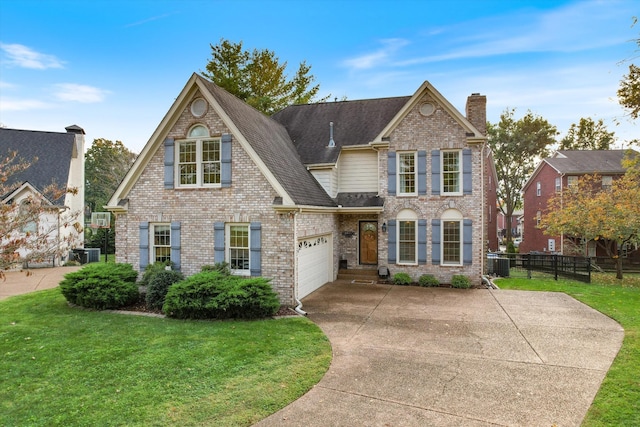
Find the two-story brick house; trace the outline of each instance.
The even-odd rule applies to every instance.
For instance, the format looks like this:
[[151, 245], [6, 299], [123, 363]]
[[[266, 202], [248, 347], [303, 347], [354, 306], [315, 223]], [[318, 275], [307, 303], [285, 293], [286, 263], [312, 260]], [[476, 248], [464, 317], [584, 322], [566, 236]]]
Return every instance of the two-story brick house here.
[[[625, 156], [626, 150], [559, 150], [550, 157], [541, 161], [523, 187], [524, 214], [523, 219], [523, 240], [519, 248], [521, 253], [527, 253], [532, 251], [568, 254], [572, 254], [570, 249], [574, 247], [570, 236], [547, 236], [543, 230], [538, 228], [541, 219], [548, 209], [548, 202], [552, 196], [563, 191], [569, 186], [574, 185], [581, 176], [596, 174], [601, 177], [603, 187], [610, 186], [613, 180], [622, 176], [625, 172], [622, 162]], [[598, 252], [594, 241], [587, 242], [586, 255], [592, 257], [605, 255]]]
[[187, 275], [198, 272], [202, 265], [228, 261], [234, 274], [268, 277], [284, 305], [290, 305], [336, 277], [339, 266], [357, 270], [387, 266], [391, 273], [408, 272], [416, 281], [421, 274], [433, 274], [446, 284], [454, 274], [463, 274], [480, 283], [485, 249], [496, 242], [495, 214], [488, 205], [495, 207], [495, 174], [484, 134], [486, 121], [485, 96], [469, 96], [466, 118], [426, 81], [413, 96], [291, 106], [269, 118], [202, 77], [193, 74], [109, 202], [108, 209], [116, 214], [116, 259], [141, 270], [154, 261], [170, 260]]

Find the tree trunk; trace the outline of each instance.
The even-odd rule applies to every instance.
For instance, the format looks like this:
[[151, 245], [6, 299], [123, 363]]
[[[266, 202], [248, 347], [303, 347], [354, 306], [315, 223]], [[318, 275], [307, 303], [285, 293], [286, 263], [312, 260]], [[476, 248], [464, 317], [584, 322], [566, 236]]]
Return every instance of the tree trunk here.
[[616, 279], [621, 280], [623, 279], [622, 263], [622, 259], [618, 256], [615, 260], [616, 264]]

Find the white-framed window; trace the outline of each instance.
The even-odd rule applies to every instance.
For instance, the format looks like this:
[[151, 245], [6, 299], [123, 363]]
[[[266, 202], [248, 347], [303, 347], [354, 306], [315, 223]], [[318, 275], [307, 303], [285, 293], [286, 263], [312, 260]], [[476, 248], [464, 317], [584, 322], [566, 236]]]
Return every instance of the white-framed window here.
[[602, 176], [602, 188], [605, 189], [610, 189], [612, 185], [613, 181], [613, 177], [611, 176]]
[[171, 261], [171, 225], [167, 223], [158, 223], [156, 224], [151, 224], [151, 238], [150, 263]]
[[541, 196], [541, 182], [537, 181], [539, 182], [536, 182], [536, 194], [537, 196]]
[[226, 259], [233, 274], [250, 276], [250, 233], [249, 224], [239, 223], [230, 223], [226, 225]]
[[221, 138], [209, 138], [209, 131], [204, 125], [196, 125], [189, 130], [188, 138], [184, 140], [176, 141], [176, 177], [177, 187], [217, 187], [221, 186]]
[[442, 254], [442, 264], [447, 265], [462, 265], [462, 260], [463, 241], [462, 236], [462, 216], [460, 212], [454, 209], [449, 209], [444, 212], [441, 218]]
[[578, 176], [574, 176], [576, 175], [572, 176], [568, 176], [567, 178], [567, 181], [568, 187], [575, 187], [578, 183]]
[[441, 151], [441, 173], [442, 193], [452, 195], [462, 195], [462, 165], [461, 156], [462, 152], [459, 150], [454, 150], [452, 151]]
[[561, 190], [561, 182], [562, 182], [560, 177], [556, 177], [555, 180], [555, 190], [556, 192], [560, 192]]
[[398, 169], [398, 195], [417, 195], [417, 177], [416, 156], [416, 152], [401, 152], [397, 154], [398, 164], [397, 171]]
[[537, 211], [536, 216], [536, 226], [539, 226], [541, 221], [541, 211]]
[[412, 209], [404, 209], [398, 213], [397, 220], [397, 225], [398, 229], [397, 234], [397, 264], [408, 264], [413, 265], [417, 264], [417, 227], [417, 215]]

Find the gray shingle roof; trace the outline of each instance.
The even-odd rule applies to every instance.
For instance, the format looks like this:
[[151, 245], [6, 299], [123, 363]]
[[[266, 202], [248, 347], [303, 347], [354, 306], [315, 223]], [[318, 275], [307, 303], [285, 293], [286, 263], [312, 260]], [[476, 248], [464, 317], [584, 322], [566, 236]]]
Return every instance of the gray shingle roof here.
[[[47, 186], [53, 183], [61, 187], [66, 187], [68, 182], [72, 153], [76, 136], [72, 133], [64, 133], [24, 130], [0, 128], [0, 155], [4, 156], [11, 151], [18, 151], [18, 157], [30, 163], [37, 158], [26, 170], [10, 176], [7, 184], [22, 184], [27, 182], [39, 191], [43, 191]], [[2, 198], [7, 195], [0, 195]]]
[[[299, 153], [304, 164], [336, 163], [342, 146], [367, 144], [375, 138], [409, 100], [410, 96], [401, 97], [322, 103], [290, 106], [271, 116], [285, 127]], [[330, 138], [330, 122], [333, 122], [335, 147], [329, 149], [328, 145]]]
[[591, 174], [595, 173], [602, 174], [623, 174], [625, 171], [621, 163], [625, 156], [626, 150], [559, 150], [554, 157], [549, 158], [544, 160], [560, 173], [565, 174]]
[[285, 128], [275, 121], [214, 84], [203, 78], [198, 76], [223, 109], [274, 176], [296, 204], [330, 207], [335, 207], [336, 203], [332, 200], [303, 164]]

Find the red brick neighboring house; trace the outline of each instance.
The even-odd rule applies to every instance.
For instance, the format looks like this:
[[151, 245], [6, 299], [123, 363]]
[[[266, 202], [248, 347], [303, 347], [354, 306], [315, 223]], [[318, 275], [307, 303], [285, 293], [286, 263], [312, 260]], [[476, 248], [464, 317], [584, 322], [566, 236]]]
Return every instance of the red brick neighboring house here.
[[[523, 241], [520, 245], [520, 253], [527, 253], [532, 251], [556, 253], [569, 255], [573, 246], [570, 238], [566, 236], [549, 236], [537, 227], [541, 217], [547, 211], [549, 199], [557, 192], [561, 192], [584, 175], [599, 174], [602, 178], [602, 185], [606, 187], [626, 172], [621, 163], [627, 150], [559, 150], [551, 157], [542, 160], [523, 188], [524, 198]], [[598, 256], [605, 256], [593, 241], [587, 243], [586, 255], [593, 257]], [[640, 250], [624, 250], [623, 255], [635, 257], [640, 256]]]

